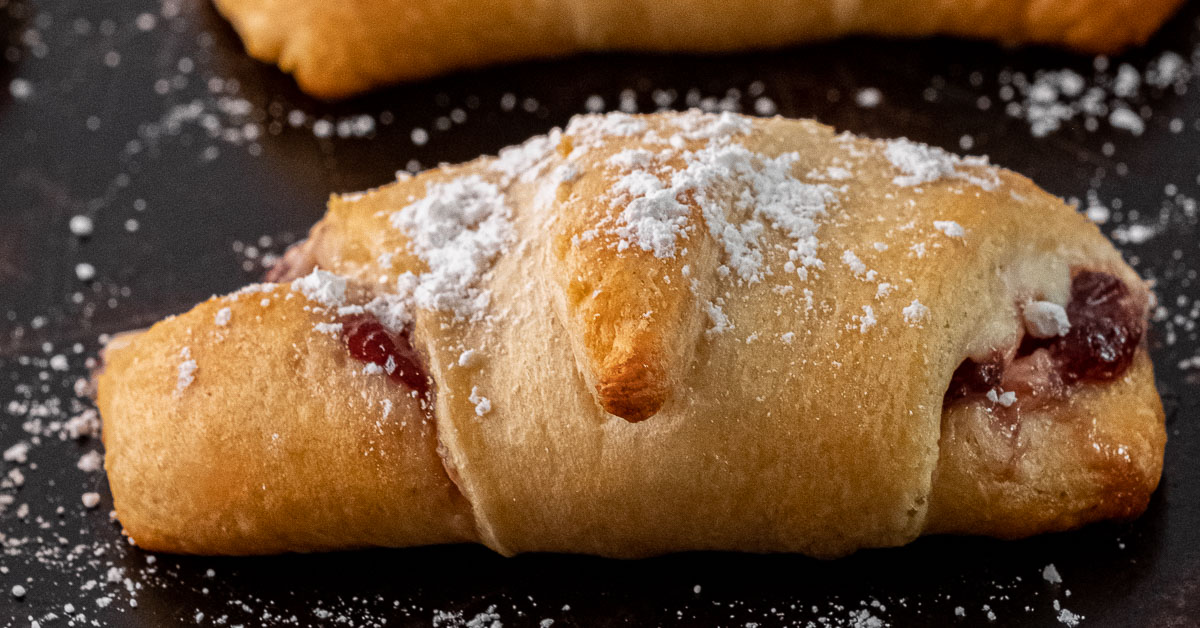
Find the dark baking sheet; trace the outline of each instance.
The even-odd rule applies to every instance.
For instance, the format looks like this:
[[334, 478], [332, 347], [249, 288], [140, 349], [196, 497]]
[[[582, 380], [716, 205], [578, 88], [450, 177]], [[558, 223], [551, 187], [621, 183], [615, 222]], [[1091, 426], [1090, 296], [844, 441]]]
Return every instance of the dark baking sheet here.
[[[546, 625], [851, 625], [1069, 625], [1076, 614], [1084, 626], [1200, 626], [1200, 396], [1195, 395], [1198, 311], [1196, 197], [1200, 195], [1200, 81], [1180, 74], [1163, 86], [1145, 85], [1126, 97], [1114, 80], [1121, 62], [1139, 70], [1160, 67], [1163, 52], [1177, 52], [1190, 68], [1198, 36], [1196, 7], [1187, 7], [1148, 46], [1108, 62], [1043, 49], [1012, 52], [987, 44], [952, 41], [888, 42], [859, 39], [791, 50], [718, 57], [600, 55], [487, 69], [396, 88], [337, 105], [310, 101], [276, 70], [245, 58], [233, 33], [205, 2], [0, 1], [6, 46], [0, 88], [0, 451], [26, 442], [27, 460], [0, 461], [0, 500], [13, 499], [0, 514], [0, 626], [279, 625]], [[149, 556], [122, 541], [102, 474], [76, 468], [83, 453], [102, 449], [98, 439], [64, 439], [61, 422], [90, 407], [74, 390], [105, 334], [140, 326], [257, 278], [273, 257], [320, 217], [327, 194], [389, 182], [397, 169], [469, 159], [546, 130], [591, 107], [645, 111], [691, 105], [816, 118], [839, 128], [876, 136], [905, 136], [952, 149], [987, 154], [1058, 194], [1110, 210], [1104, 229], [1124, 236], [1123, 250], [1144, 276], [1155, 278], [1162, 307], [1151, 340], [1170, 433], [1163, 485], [1141, 520], [1015, 542], [962, 538], [926, 538], [902, 549], [870, 551], [829, 563], [799, 557], [702, 553], [631, 562], [544, 554], [505, 559], [473, 546], [245, 559]], [[1146, 125], [1141, 135], [1083, 115], [1044, 137], [1033, 138], [1026, 107], [1031, 91], [1020, 77], [1070, 67], [1110, 105], [1127, 103]], [[79, 214], [94, 220], [91, 236], [73, 236], [68, 221]], [[86, 509], [80, 495], [100, 493], [99, 508]], [[1048, 582], [1042, 571], [1052, 563], [1063, 582]], [[95, 278], [79, 280], [80, 263], [93, 265]]]

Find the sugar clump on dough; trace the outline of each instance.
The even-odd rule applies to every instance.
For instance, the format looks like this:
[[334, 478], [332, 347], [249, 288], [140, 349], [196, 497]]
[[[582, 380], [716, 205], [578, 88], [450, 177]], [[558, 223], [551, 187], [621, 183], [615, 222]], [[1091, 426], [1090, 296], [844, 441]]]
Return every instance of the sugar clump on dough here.
[[195, 379], [195, 373], [198, 367], [196, 361], [192, 359], [189, 347], [183, 347], [180, 353], [180, 357], [184, 360], [177, 366], [177, 380], [175, 392], [178, 397]]
[[471, 367], [477, 364], [480, 360], [479, 353], [474, 349], [465, 349], [460, 355], [457, 362], [458, 366], [463, 367]]
[[988, 191], [999, 183], [994, 174], [989, 171], [990, 177], [984, 178], [958, 170], [958, 166], [989, 167], [987, 157], [959, 157], [940, 148], [927, 145], [902, 138], [887, 141], [885, 157], [904, 174], [892, 178], [894, 184], [909, 187], [944, 179], [958, 179], [967, 181]]
[[915, 298], [910, 304], [901, 310], [904, 320], [912, 325], [926, 318], [929, 313], [929, 308], [921, 303]]
[[498, 187], [477, 175], [469, 175], [447, 181], [427, 184], [425, 196], [391, 215], [390, 220], [392, 226], [405, 232], [410, 239], [413, 250], [429, 267], [429, 271], [417, 276], [412, 291], [413, 302], [424, 308], [449, 312], [462, 319], [473, 319], [483, 314], [490, 300], [490, 292], [477, 286], [497, 256], [505, 249], [511, 238], [512, 229], [504, 196]]
[[475, 407], [475, 412], [477, 416], [483, 416], [487, 414], [491, 411], [492, 407], [490, 400], [480, 394], [477, 386], [473, 386], [469, 396], [469, 400]]
[[954, 221], [934, 221], [933, 226], [948, 237], [957, 238], [963, 238], [965, 235], [965, 230], [960, 224]]
[[223, 307], [217, 311], [214, 317], [214, 324], [218, 326], [225, 326], [231, 321], [232, 312], [230, 307]]
[[728, 317], [719, 304], [710, 301], [705, 304], [706, 312], [713, 326], [706, 331], [706, 335], [711, 335], [723, 333], [733, 328]]
[[1045, 339], [1066, 335], [1070, 329], [1070, 324], [1068, 316], [1064, 308], [1056, 303], [1045, 301], [1033, 301], [1024, 306], [1022, 313], [1026, 331], [1034, 338]]
[[683, 236], [688, 225], [689, 207], [677, 200], [682, 192], [649, 172], [637, 171], [619, 178], [610, 190], [614, 193], [613, 206], [625, 205], [619, 217], [622, 224], [616, 231], [621, 240], [618, 250], [623, 250], [631, 245], [652, 253], [659, 258], [670, 258], [675, 256], [677, 239]]
[[878, 322], [870, 305], [862, 305], [863, 314], [859, 317], [855, 317], [859, 319], [860, 323], [859, 329], [860, 333], [865, 333]]
[[292, 289], [300, 292], [311, 301], [329, 307], [336, 307], [343, 304], [347, 285], [346, 279], [332, 273], [315, 268], [310, 274], [296, 280], [293, 284]]
[[413, 321], [410, 304], [413, 292], [418, 282], [417, 276], [410, 272], [406, 272], [398, 277], [395, 283], [396, 292], [382, 294], [366, 304], [363, 309], [375, 316], [380, 323], [391, 332], [398, 333], [406, 328]]

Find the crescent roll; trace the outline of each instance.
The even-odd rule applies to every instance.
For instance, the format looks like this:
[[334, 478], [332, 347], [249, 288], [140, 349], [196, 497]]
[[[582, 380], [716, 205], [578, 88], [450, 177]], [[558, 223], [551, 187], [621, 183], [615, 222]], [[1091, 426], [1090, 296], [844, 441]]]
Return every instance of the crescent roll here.
[[908, 140], [881, 141], [840, 134], [815, 122], [692, 113], [580, 116], [566, 127], [489, 157], [425, 172], [364, 193], [331, 197], [327, 214], [268, 279], [109, 344], [97, 388], [115, 510], [127, 533], [143, 548], [173, 552], [243, 554], [478, 541], [503, 554], [542, 551], [637, 557], [686, 550], [787, 551], [832, 558], [866, 547], [897, 546], [931, 532], [1014, 538], [1141, 514], [1160, 479], [1165, 441], [1164, 418], [1144, 340], [1151, 293], [1093, 224], [1022, 176]]
[[533, 0], [338, 0], [214, 0], [218, 9], [234, 26], [252, 56], [294, 74], [302, 90], [321, 98], [340, 98], [396, 82], [424, 78], [454, 70], [516, 60], [549, 57], [584, 51], [618, 50], [712, 52], [766, 48], [859, 34], [905, 37], [950, 35], [1022, 44], [1051, 44], [1090, 53], [1113, 53], [1145, 41], [1183, 0], [733, 0]]

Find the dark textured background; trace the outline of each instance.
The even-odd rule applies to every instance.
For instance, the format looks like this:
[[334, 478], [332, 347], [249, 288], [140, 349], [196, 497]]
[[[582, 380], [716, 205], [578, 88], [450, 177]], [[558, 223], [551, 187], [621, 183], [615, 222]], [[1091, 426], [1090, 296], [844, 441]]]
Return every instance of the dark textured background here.
[[[31, 444], [27, 463], [0, 462], [0, 473], [17, 468], [25, 481], [0, 483], [0, 494], [14, 498], [0, 516], [0, 627], [39, 625], [424, 625], [531, 625], [553, 618], [555, 626], [658, 625], [1060, 625], [1056, 604], [1084, 616], [1082, 626], [1200, 626], [1200, 404], [1192, 368], [1179, 363], [1196, 355], [1196, 196], [1200, 196], [1200, 79], [1124, 98], [1147, 122], [1140, 137], [1100, 121], [1092, 132], [1077, 122], [1035, 139], [1027, 122], [1007, 111], [1003, 92], [1039, 70], [1071, 68], [1107, 93], [1119, 62], [1143, 69], [1166, 50], [1190, 59], [1198, 38], [1195, 6], [1188, 8], [1148, 45], [1097, 71], [1094, 60], [1045, 49], [1012, 52], [987, 44], [951, 41], [887, 42], [859, 39], [784, 51], [717, 57], [600, 55], [487, 69], [395, 88], [336, 105], [311, 101], [273, 68], [248, 60], [231, 30], [205, 2], [0, 1], [5, 48], [0, 83], [0, 451], [22, 441]], [[459, 547], [246, 559], [149, 557], [126, 544], [106, 515], [112, 504], [101, 473], [82, 473], [74, 463], [100, 441], [60, 439], [54, 424], [88, 407], [72, 390], [104, 334], [139, 327], [259, 277], [265, 254], [276, 254], [318, 219], [329, 191], [352, 191], [390, 181], [397, 169], [470, 159], [562, 124], [589, 103], [647, 111], [687, 106], [689, 90], [704, 105], [809, 117], [868, 136], [906, 136], [957, 151], [966, 146], [1030, 177], [1055, 194], [1112, 208], [1106, 232], [1139, 224], [1157, 235], [1121, 247], [1143, 275], [1155, 279], [1162, 306], [1151, 338], [1170, 434], [1163, 484], [1145, 516], [1135, 522], [1016, 542], [950, 538], [923, 539], [906, 548], [865, 552], [833, 563], [792, 556], [693, 554], [630, 562], [546, 555], [503, 559], [479, 548]], [[67, 227], [74, 214], [94, 218], [94, 234], [76, 238]], [[868, 108], [855, 100], [862, 87], [879, 88], [883, 102]], [[85, 510], [79, 496], [94, 489], [103, 496], [99, 509]], [[75, 269], [80, 262], [94, 265], [96, 278], [81, 282]], [[1064, 583], [1048, 584], [1041, 572], [1053, 562]], [[65, 355], [68, 370], [55, 370], [48, 358]], [[414, 143], [414, 128], [427, 131], [427, 143]]]

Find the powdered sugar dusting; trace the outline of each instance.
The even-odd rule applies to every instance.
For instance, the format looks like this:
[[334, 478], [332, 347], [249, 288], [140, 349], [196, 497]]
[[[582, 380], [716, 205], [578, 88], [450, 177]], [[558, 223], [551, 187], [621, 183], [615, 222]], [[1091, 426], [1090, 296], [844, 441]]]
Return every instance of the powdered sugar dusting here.
[[397, 333], [406, 328], [413, 320], [410, 304], [418, 279], [413, 273], [409, 272], [401, 275], [395, 283], [396, 293], [388, 293], [382, 294], [366, 304], [363, 309], [373, 314], [380, 323], [390, 331]]
[[504, 196], [497, 186], [476, 175], [468, 175], [447, 181], [427, 184], [425, 196], [391, 215], [390, 223], [410, 238], [411, 248], [429, 267], [429, 271], [419, 275], [412, 292], [415, 303], [421, 307], [448, 312], [461, 319], [473, 319], [482, 316], [490, 300], [490, 291], [478, 286], [495, 259], [506, 247], [512, 236], [511, 224]]
[[[691, 209], [682, 199], [691, 198], [698, 205], [708, 231], [723, 247], [727, 266], [743, 281], [758, 282], [766, 275], [761, 237], [768, 226], [784, 233], [792, 242], [784, 271], [807, 277], [807, 268], [823, 266], [817, 255], [818, 220], [826, 214], [828, 205], [836, 201], [836, 189], [826, 184], [808, 184], [794, 177], [791, 169], [800, 156], [792, 152], [774, 157], [759, 154], [729, 140], [733, 136], [747, 132], [749, 119], [731, 114], [719, 116], [692, 112], [680, 115], [676, 124], [686, 129], [688, 137], [709, 139], [703, 149], [682, 151], [683, 169], [661, 165], [650, 151], [623, 151], [610, 158], [609, 163], [628, 172], [620, 177], [612, 189], [611, 205], [620, 211], [616, 233], [619, 238], [618, 250], [636, 246], [661, 258], [674, 258], [679, 241], [689, 235]], [[729, 188], [740, 191], [731, 195]]]
[[507, 147], [501, 150], [496, 158], [488, 163], [488, 169], [502, 174], [505, 184], [518, 178], [523, 181], [530, 181], [541, 172], [548, 157], [552, 155], [555, 148], [561, 140], [561, 132], [556, 128], [546, 135], [533, 137], [521, 144]]
[[749, 134], [752, 128], [751, 118], [727, 111], [722, 112], [717, 115], [706, 114], [693, 109], [671, 117], [672, 124], [680, 130], [682, 137], [691, 140], [704, 139], [708, 140], [736, 135]]
[[633, 245], [660, 258], [675, 257], [677, 239], [683, 236], [688, 223], [689, 207], [678, 200], [682, 192], [667, 184], [653, 174], [643, 171], [636, 171], [619, 179], [612, 188], [615, 197], [611, 203], [615, 206], [625, 205], [619, 216], [621, 225], [616, 232], [621, 239], [619, 251]]
[[[991, 171], [986, 157], [959, 157], [939, 148], [901, 138], [887, 141], [885, 156], [902, 174], [893, 178], [893, 184], [908, 187], [934, 182], [943, 179], [954, 179], [963, 180], [987, 190], [993, 189], [999, 182], [994, 172]], [[986, 177], [959, 170], [959, 166], [966, 166], [976, 168], [988, 168]]]
[[317, 268], [308, 275], [293, 282], [292, 289], [300, 292], [311, 301], [329, 307], [337, 307], [344, 303], [347, 284], [346, 279], [337, 275]]
[[175, 392], [177, 396], [182, 394], [187, 387], [194, 381], [196, 372], [198, 367], [196, 361], [192, 359], [189, 347], [183, 347], [180, 353], [180, 357], [184, 360], [177, 366], [177, 382]]
[[564, 132], [568, 135], [597, 139], [610, 136], [630, 136], [645, 132], [647, 128], [646, 121], [625, 113], [614, 112], [606, 115], [579, 115], [572, 118], [568, 124]]

